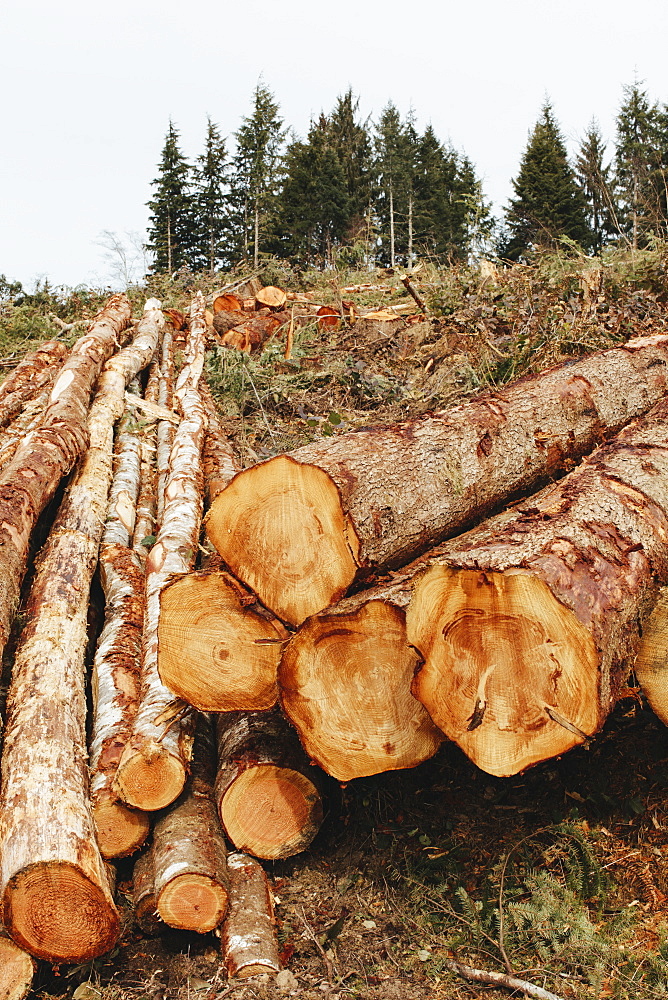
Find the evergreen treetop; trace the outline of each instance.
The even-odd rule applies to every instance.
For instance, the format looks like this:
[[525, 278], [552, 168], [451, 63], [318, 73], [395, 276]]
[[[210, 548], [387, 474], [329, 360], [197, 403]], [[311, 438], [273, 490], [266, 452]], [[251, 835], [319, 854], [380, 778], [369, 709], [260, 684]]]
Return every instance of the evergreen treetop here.
[[191, 168], [179, 148], [179, 133], [170, 119], [157, 176], [151, 184], [155, 189], [154, 197], [147, 203], [150, 211], [147, 248], [153, 255], [152, 270], [159, 272], [165, 271], [172, 273], [181, 267], [191, 265], [196, 228], [195, 206], [192, 191]]

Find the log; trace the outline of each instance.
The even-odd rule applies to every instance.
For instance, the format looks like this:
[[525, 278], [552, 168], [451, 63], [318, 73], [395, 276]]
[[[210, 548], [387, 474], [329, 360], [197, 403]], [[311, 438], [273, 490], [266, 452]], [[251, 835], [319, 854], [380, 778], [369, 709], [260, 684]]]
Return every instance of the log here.
[[164, 923], [175, 928], [205, 933], [214, 930], [225, 916], [228, 904], [228, 883], [225, 845], [213, 796], [213, 786], [216, 772], [214, 740], [210, 720], [200, 715], [197, 725], [190, 776], [182, 796], [155, 824], [153, 845], [154, 889], [157, 912]]
[[318, 323], [319, 329], [334, 330], [338, 330], [341, 320], [341, 312], [333, 307], [322, 305], [317, 311]]
[[403, 610], [381, 601], [370, 601], [348, 614], [324, 614], [308, 619], [284, 649], [278, 675], [281, 704], [297, 731], [308, 756], [332, 776], [342, 781], [392, 770], [416, 766], [437, 752], [444, 735], [435, 727], [426, 711], [410, 692], [412, 678], [421, 661], [413, 648], [406, 643], [405, 614]]
[[179, 698], [204, 712], [224, 712], [238, 710], [266, 710], [276, 704], [278, 695], [276, 676], [282, 648], [289, 635], [280, 622], [258, 604], [253, 595], [232, 577], [223, 572], [202, 571], [184, 576], [163, 588], [160, 600], [160, 619], [158, 629], [158, 671], [163, 684]]
[[407, 639], [425, 659], [412, 687], [436, 724], [482, 768], [496, 775], [509, 775], [580, 744], [600, 729], [624, 685], [640, 644], [640, 630], [656, 599], [659, 585], [668, 582], [668, 401], [664, 401], [586, 459], [577, 470], [537, 496], [438, 549], [423, 564], [407, 613]]
[[648, 618], [643, 625], [638, 653], [634, 665], [634, 671], [639, 685], [651, 708], [663, 723], [668, 725], [668, 587], [661, 587], [656, 602]]
[[213, 306], [214, 318], [216, 313], [225, 312], [242, 312], [242, 300], [236, 295], [232, 293], [226, 293], [216, 297], [213, 302]]
[[41, 422], [50, 397], [51, 391], [50, 387], [43, 391], [28, 403], [23, 410], [11, 423], [8, 427], [4, 428], [0, 437], [0, 469], [4, 468], [13, 457], [22, 441], [34, 432]]
[[33, 382], [27, 384], [8, 395], [0, 402], [0, 427], [3, 428], [11, 422], [23, 409], [27, 402], [31, 400], [34, 396], [47, 387], [51, 388], [57, 374], [58, 366], [53, 369], [40, 372]]
[[151, 847], [138, 856], [133, 868], [133, 904], [134, 918], [136, 923], [144, 934], [150, 937], [158, 935], [165, 927], [157, 912], [154, 882], [153, 848]]
[[231, 329], [218, 338], [221, 346], [237, 349], [242, 352], [249, 353], [260, 348], [271, 339], [276, 331], [281, 325], [281, 320], [273, 316], [255, 316]]
[[105, 623], [97, 643], [92, 676], [93, 718], [90, 746], [91, 800], [100, 853], [107, 859], [127, 856], [135, 852], [144, 842], [149, 832], [150, 824], [146, 813], [130, 809], [121, 802], [112, 787], [118, 763], [131, 729], [139, 698], [139, 673], [144, 606], [144, 571], [137, 555], [130, 546], [139, 491], [141, 460], [141, 443], [126, 411], [117, 436], [117, 453], [106, 524], [100, 547], [99, 562], [100, 578], [105, 597]]
[[229, 882], [229, 907], [227, 916], [221, 928], [221, 948], [224, 964], [229, 977], [242, 979], [268, 972], [275, 973], [280, 972], [280, 964], [272, 893], [266, 876], [259, 862], [247, 855], [236, 852], [228, 855], [227, 863]]
[[7, 397], [35, 383], [45, 371], [54, 369], [57, 371], [67, 353], [67, 349], [63, 343], [57, 340], [49, 340], [21, 360], [0, 386], [0, 403], [4, 403]]
[[[175, 429], [174, 425], [170, 420], [162, 419], [158, 422], [157, 433], [156, 455], [157, 471], [157, 510], [156, 517], [158, 527], [162, 521], [164, 510], [166, 484], [169, 472], [171, 451], [174, 439]], [[173, 405], [174, 384], [173, 338], [170, 330], [166, 329], [163, 334], [158, 392], [158, 404], [166, 408], [171, 409]]]
[[200, 383], [200, 390], [207, 417], [207, 430], [203, 454], [203, 469], [209, 507], [213, 500], [240, 470], [240, 464], [226, 434], [208, 383], [203, 379]]
[[49, 403], [38, 428], [24, 439], [11, 459], [0, 472], [0, 652], [5, 646], [18, 601], [31, 534], [39, 516], [53, 496], [61, 479], [68, 474], [89, 443], [88, 430], [86, 420], [91, 390], [105, 362], [115, 350], [118, 336], [129, 324], [131, 316], [130, 302], [124, 294], [112, 297], [92, 322], [87, 333], [75, 343], [52, 389]]
[[256, 307], [260, 308], [264, 306], [274, 309], [281, 309], [285, 305], [287, 298], [286, 292], [281, 288], [274, 286], [266, 286], [255, 292]]
[[648, 410], [667, 390], [668, 337], [658, 336], [636, 340], [576, 362], [571, 361], [443, 412], [382, 428], [367, 428], [312, 443], [288, 455], [274, 458], [241, 472], [216, 499], [207, 518], [207, 534], [233, 573], [255, 592], [263, 603], [283, 620], [295, 626], [337, 601], [355, 579], [404, 564], [443, 538], [462, 530], [505, 502], [568, 470], [576, 460], [635, 416]]
[[204, 362], [206, 331], [203, 296], [198, 292], [191, 306], [190, 327], [184, 365], [177, 380], [174, 396], [182, 415], [171, 449], [165, 493], [164, 511], [156, 542], [146, 560], [146, 600], [144, 620], [140, 703], [134, 720], [132, 733], [126, 743], [115, 778], [114, 790], [127, 805], [148, 811], [164, 808], [176, 799], [184, 787], [192, 743], [191, 720], [180, 719], [180, 707], [172, 692], [162, 683], [158, 671], [158, 627], [161, 591], [171, 579], [189, 572], [194, 566], [197, 553], [202, 509], [201, 455], [206, 428], [206, 417], [198, 388]]
[[22, 1000], [30, 991], [36, 969], [36, 964], [32, 956], [12, 941], [4, 932], [4, 928], [0, 927], [0, 1000]]
[[[149, 540], [154, 538], [156, 527], [158, 480], [156, 460], [158, 421], [151, 421], [143, 426], [139, 434], [140, 440], [140, 482], [131, 547], [144, 568], [150, 546]], [[151, 367], [145, 393], [145, 400], [150, 403], [157, 403], [159, 390], [160, 372], [159, 361], [156, 357]]]
[[237, 849], [261, 858], [272, 859], [287, 858], [307, 848], [319, 830], [323, 817], [322, 800], [318, 789], [319, 777], [304, 754], [294, 731], [278, 711], [245, 713], [240, 712], [224, 713], [217, 717], [218, 763], [215, 796], [222, 827], [227, 837]]
[[97, 847], [89, 799], [85, 729], [86, 707], [84, 662], [87, 639], [88, 594], [97, 559], [112, 469], [113, 424], [122, 412], [125, 385], [152, 355], [157, 340], [156, 301], [150, 301], [134, 342], [106, 363], [89, 416], [90, 446], [64, 498], [53, 529], [44, 548], [27, 603], [28, 620], [18, 643], [7, 706], [8, 718], [2, 769], [2, 793], [0, 797], [0, 863], [3, 921], [12, 938], [36, 956], [52, 961], [85, 962], [109, 950], [121, 930], [104, 865]]

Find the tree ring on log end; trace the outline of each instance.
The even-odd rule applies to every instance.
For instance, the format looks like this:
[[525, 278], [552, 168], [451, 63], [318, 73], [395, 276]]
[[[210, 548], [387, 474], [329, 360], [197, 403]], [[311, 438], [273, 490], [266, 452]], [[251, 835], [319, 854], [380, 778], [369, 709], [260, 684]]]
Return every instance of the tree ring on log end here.
[[39, 862], [24, 868], [11, 878], [5, 890], [3, 904], [3, 921], [15, 941], [36, 957], [53, 962], [86, 962], [109, 951], [117, 940], [120, 930], [119, 917], [108, 892], [85, 876], [77, 866], [70, 862]]
[[[425, 662], [413, 681], [413, 693], [425, 706], [435, 723], [482, 769], [499, 777], [515, 774], [533, 764], [562, 753], [581, 742], [599, 727], [599, 685], [598, 656], [592, 637], [571, 611], [559, 602], [542, 580], [525, 571], [494, 572], [433, 566], [417, 584], [407, 615], [407, 640], [421, 652]], [[573, 729], [564, 727], [557, 719], [566, 720]]]
[[149, 812], [164, 808], [172, 803], [182, 791], [186, 780], [184, 763], [157, 743], [149, 743], [139, 752], [130, 746], [126, 747], [120, 762], [114, 782], [114, 789], [122, 800], [130, 806]]
[[227, 909], [228, 895], [224, 887], [212, 877], [195, 873], [190, 873], [174, 877], [160, 892], [157, 901], [157, 910], [162, 920], [173, 928], [206, 933], [216, 928], [223, 918]]
[[237, 849], [265, 859], [280, 859], [289, 857], [307, 848], [318, 831], [323, 819], [321, 798], [313, 783], [304, 775], [290, 768], [282, 768], [271, 765], [259, 764], [248, 768], [239, 775], [226, 791], [219, 806], [221, 822], [228, 837]]
[[117, 799], [107, 795], [93, 806], [93, 817], [95, 822], [97, 843], [103, 858], [110, 859], [129, 856], [141, 847], [150, 832], [150, 820], [144, 811], [129, 808]]
[[309, 616], [327, 607], [339, 598], [353, 581], [358, 565], [359, 544], [351, 524], [344, 514], [338, 489], [328, 474], [315, 466], [301, 464], [286, 456], [279, 456], [240, 472], [214, 500], [206, 520], [207, 535], [233, 573], [255, 592], [263, 603], [285, 622], [298, 626]]

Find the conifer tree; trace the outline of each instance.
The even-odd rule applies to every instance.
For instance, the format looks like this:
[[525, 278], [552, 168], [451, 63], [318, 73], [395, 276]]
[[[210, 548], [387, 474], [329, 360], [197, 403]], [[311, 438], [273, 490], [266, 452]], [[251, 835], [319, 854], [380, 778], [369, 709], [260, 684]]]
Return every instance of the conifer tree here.
[[599, 255], [603, 247], [612, 240], [619, 231], [618, 213], [615, 203], [610, 164], [604, 164], [606, 147], [597, 120], [593, 118], [583, 139], [575, 161], [575, 173], [586, 200], [587, 212], [587, 220], [592, 233], [591, 247], [595, 254]]
[[150, 211], [147, 248], [153, 255], [152, 270], [171, 273], [183, 266], [192, 266], [195, 237], [195, 207], [191, 184], [191, 169], [179, 148], [179, 134], [170, 120], [157, 176], [151, 184], [155, 189], [154, 197], [148, 203]]
[[358, 120], [359, 98], [354, 96], [351, 87], [339, 97], [333, 111], [327, 120], [332, 144], [344, 171], [350, 208], [351, 228], [350, 237], [354, 237], [369, 216], [372, 193], [372, 146], [370, 137], [368, 120], [363, 122]]
[[229, 262], [229, 254], [225, 244], [226, 231], [228, 227], [228, 182], [225, 143], [221, 137], [218, 126], [207, 117], [207, 131], [204, 152], [197, 158], [194, 171], [195, 181], [195, 206], [197, 223], [196, 242], [195, 250], [198, 268], [207, 269], [213, 274], [216, 268]]
[[312, 122], [306, 141], [293, 140], [287, 149], [285, 166], [286, 176], [280, 198], [277, 216], [277, 232], [281, 241], [277, 249], [278, 255], [294, 257], [306, 263], [320, 265], [331, 262], [333, 248], [344, 239], [350, 222], [350, 205], [345, 174], [336, 151], [332, 146], [329, 124], [325, 116], [321, 116], [318, 122]]
[[506, 223], [510, 238], [501, 253], [509, 259], [517, 259], [539, 246], [548, 246], [564, 235], [587, 248], [591, 245], [591, 234], [587, 224], [585, 200], [568, 160], [565, 144], [554, 116], [551, 104], [546, 101], [540, 116], [529, 137], [527, 147], [523, 155], [518, 176], [512, 182], [515, 193], [506, 212]]
[[380, 224], [381, 254], [384, 260], [395, 267], [398, 248], [406, 253], [408, 240], [407, 226], [409, 215], [409, 199], [411, 195], [414, 171], [414, 146], [407, 125], [402, 123], [398, 110], [390, 101], [383, 111], [376, 127], [374, 139], [375, 155], [374, 163], [377, 188], [375, 205]]
[[665, 109], [661, 111], [656, 103], [651, 104], [645, 91], [637, 83], [624, 87], [624, 100], [617, 118], [617, 130], [615, 164], [615, 177], [622, 209], [624, 230], [634, 248], [638, 247], [650, 233], [666, 233], [666, 191], [668, 158], [666, 129], [667, 117]]
[[237, 150], [233, 160], [232, 199], [234, 210], [233, 220], [238, 252], [247, 257], [252, 248], [253, 266], [257, 268], [262, 241], [269, 231], [272, 213], [275, 209], [281, 177], [283, 144], [287, 133], [283, 126], [283, 121], [279, 114], [279, 107], [268, 88], [260, 81], [253, 94], [251, 114], [243, 119], [240, 129], [235, 133]]

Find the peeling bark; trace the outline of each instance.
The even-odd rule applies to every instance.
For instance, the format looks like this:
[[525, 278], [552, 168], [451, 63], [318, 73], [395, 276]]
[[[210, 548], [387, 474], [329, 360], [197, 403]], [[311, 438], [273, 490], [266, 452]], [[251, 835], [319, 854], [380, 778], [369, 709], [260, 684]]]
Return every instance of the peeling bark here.
[[0, 386], [0, 404], [4, 403], [9, 396], [27, 387], [35, 384], [46, 370], [58, 370], [67, 352], [66, 346], [58, 340], [52, 340], [44, 343], [39, 348], [22, 359]]
[[[157, 421], [153, 421], [144, 426], [140, 432], [140, 486], [137, 500], [135, 521], [132, 540], [132, 547], [143, 567], [147, 559], [150, 545], [146, 544], [146, 540], [154, 537], [156, 529], [157, 501], [158, 486], [156, 461], [157, 441]], [[145, 393], [145, 399], [150, 402], [157, 402], [159, 386], [160, 372], [159, 360], [155, 359], [151, 367]]]
[[230, 978], [246, 978], [268, 972], [279, 973], [280, 965], [272, 893], [261, 865], [253, 858], [241, 853], [231, 853], [227, 860], [229, 879], [229, 911], [221, 929], [221, 948], [225, 967]]
[[228, 484], [240, 470], [240, 465], [237, 458], [224, 430], [220, 416], [208, 385], [204, 379], [200, 384], [202, 397], [207, 416], [208, 423], [203, 456], [203, 467], [209, 507], [215, 498]]
[[487, 393], [444, 412], [385, 427], [371, 427], [307, 445], [288, 456], [279, 456], [241, 472], [216, 499], [207, 518], [207, 533], [231, 571], [256, 592], [261, 601], [293, 626], [338, 600], [355, 579], [398, 566], [492, 512], [511, 497], [520, 495], [569, 470], [583, 455], [661, 399], [667, 390], [668, 337], [655, 336], [561, 365], [535, 376], [528, 376], [495, 393]]

